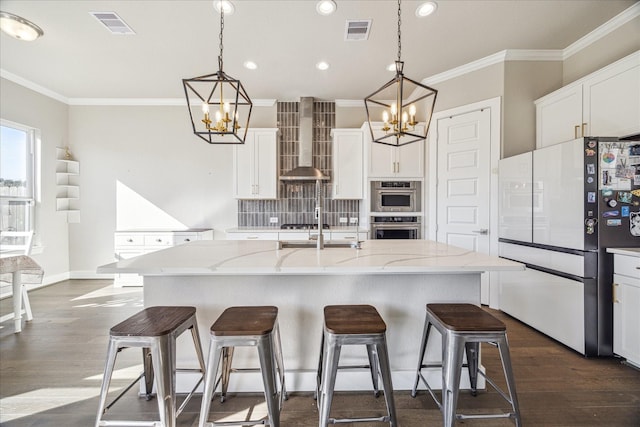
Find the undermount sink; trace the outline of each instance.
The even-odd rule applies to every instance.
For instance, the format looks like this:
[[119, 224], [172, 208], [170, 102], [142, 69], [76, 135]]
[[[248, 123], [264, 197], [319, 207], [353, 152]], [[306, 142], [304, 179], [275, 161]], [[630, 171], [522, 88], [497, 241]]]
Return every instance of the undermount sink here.
[[[318, 246], [317, 240], [303, 240], [287, 241], [279, 240], [277, 243], [277, 249], [298, 248], [314, 248]], [[324, 241], [324, 248], [348, 248], [361, 249], [361, 241], [330, 241]]]

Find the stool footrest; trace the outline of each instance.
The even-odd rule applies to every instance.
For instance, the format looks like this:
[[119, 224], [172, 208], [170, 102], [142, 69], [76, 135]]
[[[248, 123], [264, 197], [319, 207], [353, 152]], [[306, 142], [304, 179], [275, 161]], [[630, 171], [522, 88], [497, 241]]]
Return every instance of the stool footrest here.
[[383, 416], [381, 417], [374, 417], [352, 418], [347, 418], [339, 419], [329, 418], [328, 423], [331, 424], [358, 423], [356, 422], [390, 422], [390, 416]]
[[268, 424], [268, 420], [257, 420], [235, 421], [226, 421], [212, 422], [208, 422], [204, 425], [211, 427], [222, 426], [252, 426], [261, 424], [263, 425]]
[[456, 418], [460, 420], [469, 419], [481, 419], [504, 418], [515, 418], [515, 414], [513, 413], [491, 414], [472, 414], [474, 415], [466, 414], [461, 414], [457, 413]]

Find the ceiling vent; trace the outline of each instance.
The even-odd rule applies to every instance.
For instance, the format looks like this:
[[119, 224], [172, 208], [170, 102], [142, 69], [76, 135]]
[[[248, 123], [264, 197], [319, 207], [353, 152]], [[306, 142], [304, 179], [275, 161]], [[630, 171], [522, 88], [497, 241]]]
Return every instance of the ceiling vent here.
[[90, 14], [106, 27], [107, 30], [113, 34], [120, 35], [135, 35], [136, 33], [114, 12], [89, 12]]
[[371, 27], [372, 20], [347, 20], [345, 28], [345, 41], [362, 41], [368, 39]]

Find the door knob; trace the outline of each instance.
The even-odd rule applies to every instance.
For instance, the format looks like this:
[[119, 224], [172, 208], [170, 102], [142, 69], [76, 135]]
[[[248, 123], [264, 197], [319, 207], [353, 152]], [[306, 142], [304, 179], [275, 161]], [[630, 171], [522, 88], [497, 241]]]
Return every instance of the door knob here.
[[478, 234], [484, 235], [488, 235], [489, 230], [487, 229], [482, 229], [478, 230], [474, 230], [471, 232]]

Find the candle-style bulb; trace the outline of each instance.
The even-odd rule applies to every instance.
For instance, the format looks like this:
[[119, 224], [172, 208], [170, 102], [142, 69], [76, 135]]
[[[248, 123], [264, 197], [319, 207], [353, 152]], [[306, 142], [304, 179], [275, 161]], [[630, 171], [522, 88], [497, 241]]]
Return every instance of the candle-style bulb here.
[[394, 102], [391, 106], [391, 113], [394, 117], [397, 113], [397, 107], [395, 103]]
[[216, 121], [216, 122], [220, 122], [222, 118], [222, 115], [220, 111], [216, 111], [215, 115]]
[[406, 111], [402, 113], [402, 119], [403, 123], [406, 123], [408, 120], [408, 115]]
[[204, 114], [208, 114], [209, 112], [209, 105], [207, 103], [203, 103], [202, 106], [202, 110]]
[[227, 102], [223, 104], [224, 106], [224, 111], [225, 113], [229, 113], [230, 111], [230, 104]]
[[387, 123], [389, 120], [389, 115], [387, 111], [385, 109], [382, 114], [383, 122]]
[[413, 105], [410, 105], [409, 112], [410, 116], [414, 117], [416, 113], [416, 109], [415, 104], [411, 104]]

